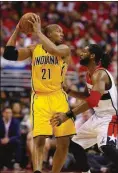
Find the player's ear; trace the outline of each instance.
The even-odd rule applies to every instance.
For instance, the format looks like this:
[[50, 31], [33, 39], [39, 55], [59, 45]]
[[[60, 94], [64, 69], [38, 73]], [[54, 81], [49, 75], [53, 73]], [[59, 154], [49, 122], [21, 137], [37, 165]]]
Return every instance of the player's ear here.
[[95, 53], [91, 54], [91, 57], [90, 55], [91, 59], [95, 59], [95, 54], [93, 54]]
[[51, 37], [51, 32], [47, 32], [47, 37], [51, 38], [49, 37]]

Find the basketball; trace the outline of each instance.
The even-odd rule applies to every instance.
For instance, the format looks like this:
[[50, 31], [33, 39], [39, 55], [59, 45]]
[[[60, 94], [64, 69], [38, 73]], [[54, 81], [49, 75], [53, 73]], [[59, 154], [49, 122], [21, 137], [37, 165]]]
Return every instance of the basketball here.
[[19, 25], [21, 31], [26, 34], [29, 34], [33, 32], [33, 28], [31, 23], [27, 21], [30, 20], [31, 20], [32, 16], [38, 16], [34, 13], [27, 13], [23, 15], [20, 20]]

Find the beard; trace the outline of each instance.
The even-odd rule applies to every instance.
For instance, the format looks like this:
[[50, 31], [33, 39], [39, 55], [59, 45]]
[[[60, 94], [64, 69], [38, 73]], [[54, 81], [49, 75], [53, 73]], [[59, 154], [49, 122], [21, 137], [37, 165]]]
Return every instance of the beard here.
[[83, 59], [80, 60], [80, 64], [84, 66], [88, 66], [88, 65], [90, 61], [90, 57], [85, 57], [87, 58]]
[[61, 44], [61, 40], [60, 42], [58, 41], [54, 43], [56, 44], [54, 45], [59, 46]]

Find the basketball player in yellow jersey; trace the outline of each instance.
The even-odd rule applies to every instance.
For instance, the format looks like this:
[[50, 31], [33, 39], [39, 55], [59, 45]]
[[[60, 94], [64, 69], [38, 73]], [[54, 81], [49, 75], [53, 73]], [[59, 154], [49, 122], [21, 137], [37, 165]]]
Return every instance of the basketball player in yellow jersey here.
[[28, 22], [32, 23], [34, 32], [40, 40], [40, 44], [35, 45], [27, 47], [22, 49], [16, 50], [15, 46], [16, 44], [16, 39], [20, 30], [19, 25], [17, 25], [16, 29], [10, 38], [7, 44], [5, 49], [4, 56], [7, 60], [21, 61], [29, 57], [32, 57], [32, 88], [31, 111], [31, 117], [33, 128], [33, 167], [34, 173], [39, 173], [42, 171], [43, 151], [46, 136], [55, 135], [57, 142], [57, 146], [55, 154], [53, 160], [53, 164], [52, 173], [59, 173], [65, 161], [66, 156], [68, 151], [69, 141], [69, 137], [75, 133], [75, 129], [73, 121], [70, 119], [59, 127], [52, 127], [50, 123], [50, 119], [58, 112], [68, 112], [69, 108], [67, 100], [66, 95], [63, 90], [61, 85], [62, 85], [63, 80], [69, 60], [70, 54], [70, 50], [68, 46], [61, 43], [63, 39], [63, 31], [60, 26], [55, 24], [47, 26], [45, 30], [45, 36], [41, 31], [40, 21], [39, 17], [32, 17], [32, 21]]

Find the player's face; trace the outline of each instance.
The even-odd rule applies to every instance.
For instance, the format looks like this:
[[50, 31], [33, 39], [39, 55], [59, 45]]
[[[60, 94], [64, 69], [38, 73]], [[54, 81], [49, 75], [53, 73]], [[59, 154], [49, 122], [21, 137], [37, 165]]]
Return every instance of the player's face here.
[[80, 64], [85, 66], [89, 66], [88, 65], [90, 61], [90, 55], [91, 55], [89, 51], [89, 47], [87, 46], [81, 51], [80, 56]]
[[50, 35], [52, 40], [57, 44], [58, 44], [62, 43], [64, 36], [63, 29], [59, 26], [57, 27], [52, 31]]

